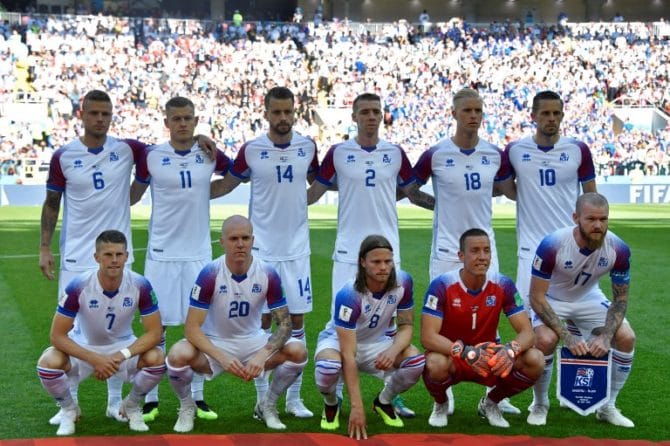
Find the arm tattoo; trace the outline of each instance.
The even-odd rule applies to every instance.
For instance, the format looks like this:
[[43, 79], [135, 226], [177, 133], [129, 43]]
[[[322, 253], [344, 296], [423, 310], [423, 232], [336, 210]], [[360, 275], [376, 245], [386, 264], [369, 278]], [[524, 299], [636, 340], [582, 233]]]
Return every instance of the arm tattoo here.
[[596, 328], [591, 332], [595, 335], [603, 335], [611, 340], [620, 326], [625, 316], [627, 309], [629, 284], [620, 284], [622, 285], [612, 284], [613, 297], [613, 301], [607, 312], [605, 326]]
[[406, 194], [410, 201], [414, 204], [420, 207], [430, 210], [434, 210], [435, 205], [435, 201], [434, 197], [422, 191], [417, 187], [410, 187]]
[[564, 340], [568, 337], [569, 333], [566, 327], [562, 322], [546, 300], [544, 301], [536, 311], [538, 315], [545, 324], [548, 327], [554, 331], [561, 340]]
[[396, 323], [398, 327], [405, 325], [413, 326], [414, 325], [413, 316], [413, 312], [409, 311], [408, 312], [402, 311], [398, 311], [397, 316]]
[[273, 332], [267, 342], [266, 347], [268, 349], [272, 352], [276, 352], [284, 345], [291, 335], [292, 325], [287, 306], [271, 311], [272, 316], [277, 328]]
[[62, 192], [47, 191], [46, 198], [43, 207], [41, 217], [41, 234], [40, 247], [50, 247], [52, 238], [56, 225], [58, 217]]

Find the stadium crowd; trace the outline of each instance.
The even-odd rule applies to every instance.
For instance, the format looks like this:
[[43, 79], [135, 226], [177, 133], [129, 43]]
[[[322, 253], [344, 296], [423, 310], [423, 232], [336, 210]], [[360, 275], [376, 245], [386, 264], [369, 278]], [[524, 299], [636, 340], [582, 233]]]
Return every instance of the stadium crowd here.
[[657, 38], [645, 23], [620, 23], [547, 25], [506, 21], [479, 28], [455, 18], [428, 34], [420, 34], [409, 24], [402, 21], [371, 30], [345, 21], [315, 23], [233, 23], [191, 20], [129, 19], [107, 16], [34, 16], [25, 16], [22, 25], [0, 24], [0, 101], [4, 103], [17, 91], [16, 62], [28, 65], [29, 86], [50, 104], [49, 118], [27, 122], [7, 116], [0, 117], [0, 164], [3, 175], [16, 168], [16, 160], [26, 157], [49, 159], [52, 151], [81, 132], [75, 118], [81, 96], [91, 89], [103, 88], [112, 94], [115, 108], [111, 132], [155, 143], [167, 136], [162, 117], [162, 104], [177, 93], [193, 98], [201, 118], [199, 132], [211, 135], [231, 155], [262, 126], [263, 95], [272, 85], [285, 85], [297, 93], [298, 131], [315, 138], [324, 154], [329, 145], [356, 131], [348, 118], [333, 122], [321, 122], [316, 111], [321, 107], [349, 108], [357, 92], [372, 91], [384, 98], [385, 122], [384, 137], [405, 147], [413, 163], [428, 146], [454, 132], [448, 116], [453, 93], [466, 86], [477, 87], [484, 100], [485, 117], [481, 136], [500, 147], [524, 134], [531, 125], [529, 101], [537, 91], [548, 89], [560, 92], [566, 101], [564, 131], [586, 142], [591, 148], [599, 175], [629, 174], [652, 175], [669, 173], [670, 126], [652, 133], [626, 122], [615, 133], [612, 101], [624, 99], [635, 104], [653, 104], [670, 112], [670, 40]]

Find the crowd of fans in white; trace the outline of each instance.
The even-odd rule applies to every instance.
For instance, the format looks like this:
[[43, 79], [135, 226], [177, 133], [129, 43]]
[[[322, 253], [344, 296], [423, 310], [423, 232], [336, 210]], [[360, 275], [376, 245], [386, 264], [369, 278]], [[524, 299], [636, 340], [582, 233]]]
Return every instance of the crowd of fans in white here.
[[190, 20], [128, 19], [106, 16], [33, 16], [20, 25], [0, 24], [0, 102], [6, 102], [16, 89], [15, 63], [23, 58], [29, 66], [35, 92], [49, 102], [50, 118], [27, 123], [9, 116], [0, 117], [0, 162], [6, 175], [14, 161], [28, 156], [48, 159], [54, 150], [80, 133], [76, 112], [80, 98], [90, 89], [101, 88], [109, 92], [115, 105], [111, 134], [152, 143], [166, 139], [162, 109], [168, 98], [180, 94], [195, 101], [202, 126], [197, 131], [211, 135], [231, 156], [243, 142], [262, 131], [263, 94], [273, 85], [286, 85], [297, 95], [299, 119], [295, 129], [316, 139], [322, 155], [328, 147], [356, 131], [347, 117], [337, 122], [318, 122], [316, 110], [323, 107], [349, 108], [356, 94], [366, 91], [378, 93], [385, 101], [385, 139], [402, 145], [414, 162], [422, 151], [453, 132], [450, 112], [452, 93], [467, 85], [478, 88], [485, 102], [485, 119], [479, 135], [502, 148], [509, 142], [530, 133], [530, 100], [538, 90], [556, 90], [566, 101], [563, 132], [589, 144], [600, 175], [627, 174], [634, 168], [647, 175], [669, 174], [670, 126], [653, 133], [625, 123], [621, 132], [614, 132], [612, 100], [623, 97], [638, 104], [653, 104], [670, 112], [670, 40], [655, 37], [648, 25], [623, 23], [538, 25], [504, 22], [477, 29], [456, 18], [424, 35], [402, 21], [373, 29], [344, 21], [303, 24], [289, 23], [233, 23]]

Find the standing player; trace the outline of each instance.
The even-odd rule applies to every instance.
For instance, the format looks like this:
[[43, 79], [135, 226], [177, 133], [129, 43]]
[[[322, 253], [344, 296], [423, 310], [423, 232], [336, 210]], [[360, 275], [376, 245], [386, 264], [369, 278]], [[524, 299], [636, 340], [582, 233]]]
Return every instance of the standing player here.
[[[402, 147], [379, 138], [379, 130], [383, 117], [381, 99], [377, 94], [363, 93], [354, 99], [352, 117], [357, 126], [357, 137], [332, 146], [322, 162], [317, 178], [308, 191], [308, 204], [314, 203], [330, 188], [336, 187], [338, 191], [338, 225], [333, 259], [331, 315], [334, 309], [335, 296], [344, 284], [356, 276], [358, 268], [357, 252], [366, 234], [380, 234], [390, 241], [393, 251], [396, 268], [400, 269], [400, 247], [396, 199], [399, 193], [406, 195], [413, 204], [432, 210], [434, 206], [433, 197], [420, 191], [414, 179], [412, 167]], [[402, 415], [415, 416], [398, 401], [397, 408]]]
[[[210, 197], [210, 184], [213, 173], [223, 174], [227, 172], [230, 161], [222, 152], [217, 151], [215, 160], [209, 159], [194, 141], [193, 137], [198, 120], [193, 102], [186, 98], [177, 96], [170, 99], [165, 106], [165, 126], [169, 129], [170, 137], [169, 141], [146, 150], [138, 162], [136, 177], [131, 188], [131, 205], [140, 199], [147, 187], [151, 186], [152, 210], [149, 225], [149, 239], [144, 273], [153, 285], [159, 300], [163, 326], [184, 325], [188, 308], [190, 291], [200, 270], [212, 259], [209, 201]], [[203, 375], [197, 375], [193, 387], [193, 397], [198, 408], [198, 417], [205, 419], [215, 419], [219, 416], [205, 403], [203, 393]], [[158, 415], [158, 387], [147, 396], [147, 402], [144, 407], [145, 421], [153, 421]], [[166, 348], [162, 339], [162, 349]]]
[[[358, 440], [367, 438], [366, 421], [359, 380], [359, 370], [377, 376], [385, 376], [385, 386], [373, 401], [373, 410], [382, 417], [385, 424], [394, 427], [403, 427], [403, 421], [395, 412], [392, 401], [396, 395], [406, 391], [419, 380], [424, 366], [424, 357], [411, 343], [413, 328], [413, 286], [411, 277], [404, 271], [396, 270], [392, 245], [383, 236], [369, 235], [360, 244], [358, 271], [353, 282], [348, 282], [337, 294], [335, 300], [335, 310], [325, 329], [319, 335], [316, 355], [315, 377], [318, 389], [324, 397], [324, 409], [321, 424], [321, 429], [332, 430], [338, 429], [340, 404], [336, 395], [336, 385], [342, 373], [350, 397], [351, 409], [348, 426], [349, 436]], [[392, 339], [384, 333], [397, 310], [398, 331]]]
[[[606, 405], [596, 412], [597, 419], [619, 426], [632, 428], [635, 424], [615, 407], [616, 399], [629, 376], [634, 354], [635, 334], [625, 318], [627, 308], [630, 277], [630, 249], [622, 240], [608, 230], [609, 207], [605, 197], [596, 193], [585, 193], [577, 199], [573, 220], [576, 225], [557, 230], [543, 239], [538, 248], [533, 263], [530, 296], [533, 313], [532, 323], [536, 334], [536, 344], [547, 356], [553, 353], [559, 340], [575, 355], [605, 356], [613, 347], [610, 398]], [[548, 389], [550, 375], [545, 372], [535, 385], [536, 402], [535, 418], [528, 417], [528, 423], [536, 425], [545, 425], [549, 406]], [[606, 298], [599, 286], [599, 279], [607, 273], [611, 276], [613, 301]], [[587, 341], [572, 334], [562, 320], [569, 320], [577, 326], [581, 333], [589, 333]]]
[[[118, 139], [107, 134], [112, 118], [112, 103], [108, 94], [99, 90], [92, 90], [83, 97], [80, 113], [85, 134], [55, 151], [51, 159], [45, 200], [42, 208], [39, 265], [44, 276], [53, 281], [55, 263], [50, 248], [63, 197], [64, 207], [59, 246], [61, 257], [58, 284], [59, 296], [62, 296], [68, 283], [81, 272], [97, 270], [98, 266], [90, 254], [95, 251], [94, 241], [100, 226], [121, 231], [128, 241], [129, 258], [125, 266], [130, 269], [133, 261], [132, 240], [130, 226], [130, 205], [129, 194], [131, 173], [145, 146], [138, 141]], [[119, 414], [123, 381], [113, 376], [107, 381], [108, 389], [107, 416], [122, 422], [128, 421]], [[210, 139], [201, 136], [199, 140], [211, 158], [214, 146]], [[61, 411], [48, 421], [55, 426], [59, 424]], [[76, 385], [71, 391], [75, 402], [77, 398]], [[72, 335], [76, 337], [77, 325], [77, 320]]]
[[[511, 199], [515, 198], [514, 184], [503, 152], [491, 144], [479, 138], [478, 133], [483, 118], [483, 101], [476, 90], [465, 88], [454, 94], [452, 116], [456, 122], [456, 133], [450, 138], [444, 139], [423, 153], [415, 166], [415, 171], [418, 183], [425, 184], [431, 176], [435, 203], [429, 275], [431, 281], [446, 272], [462, 267], [459, 252], [459, 236], [472, 227], [482, 228], [487, 232], [491, 247], [491, 271], [499, 272], [498, 259], [492, 222], [492, 196], [503, 193]], [[520, 410], [512, 405], [507, 398], [500, 401], [500, 409], [504, 412], [519, 414]], [[452, 414], [454, 410], [454, 400], [452, 390], [448, 387], [448, 414]]]
[[[46, 198], [42, 207], [39, 267], [49, 280], [53, 280], [55, 263], [50, 248], [60, 209], [61, 200], [64, 196], [64, 210], [59, 242], [61, 258], [58, 282], [59, 296], [63, 296], [66, 286], [81, 272], [97, 270], [98, 266], [91, 254], [95, 249], [94, 242], [101, 227], [116, 229], [124, 234], [128, 242], [129, 257], [126, 266], [131, 267], [133, 260], [133, 253], [130, 226], [130, 213], [129, 192], [131, 171], [145, 145], [133, 140], [122, 140], [107, 135], [112, 117], [112, 103], [108, 94], [99, 90], [92, 90], [83, 97], [80, 115], [85, 134], [55, 151], [51, 159], [47, 184]], [[123, 382], [114, 376], [108, 382], [107, 416], [123, 422], [128, 421], [119, 412]], [[61, 411], [49, 421], [55, 425], [59, 424]], [[77, 401], [77, 387], [72, 388], [72, 397]], [[78, 330], [75, 320], [74, 337]]]
[[[544, 236], [562, 227], [572, 224], [572, 209], [580, 193], [580, 183], [583, 192], [596, 192], [595, 170], [590, 151], [587, 145], [580, 141], [559, 135], [560, 125], [563, 118], [563, 101], [557, 93], [550, 91], [542, 91], [534, 96], [531, 116], [536, 125], [536, 133], [508, 145], [506, 150], [516, 181], [517, 205], [517, 234], [518, 260], [516, 284], [526, 307], [530, 307], [528, 297], [533, 254]], [[538, 400], [538, 395], [534, 393], [534, 398], [529, 410], [528, 422], [534, 424], [547, 416], [542, 407], [545, 402]], [[553, 354], [545, 356], [547, 380], [551, 379], [553, 359]]]
[[[534, 337], [528, 315], [511, 279], [489, 269], [491, 261], [491, 246], [487, 231], [480, 229], [469, 229], [461, 235], [459, 243], [459, 257], [463, 265], [461, 269], [448, 272], [431, 281], [424, 303], [421, 327], [421, 339], [426, 351], [426, 365], [424, 373], [424, 382], [435, 403], [428, 421], [431, 426], [442, 427], [448, 424], [446, 393], [447, 388], [463, 381], [472, 381], [494, 387], [479, 403], [478, 411], [492, 426], [506, 428], [510, 425], [503, 417], [498, 404], [502, 399], [519, 393], [533, 385], [542, 372], [543, 358], [539, 351], [533, 347]], [[505, 314], [516, 333], [516, 338], [503, 346], [495, 344], [496, 334], [501, 312]]]
[[[295, 121], [294, 94], [286, 87], [273, 87], [265, 96], [265, 118], [269, 124], [268, 133], [245, 143], [240, 149], [229, 175], [222, 180], [215, 181], [212, 186], [212, 198], [228, 193], [244, 180], [251, 179], [251, 193], [249, 205], [249, 217], [255, 230], [253, 251], [258, 258], [270, 264], [279, 272], [285, 291], [292, 323], [292, 336], [305, 344], [304, 314], [312, 311], [309, 228], [308, 223], [306, 185], [314, 181], [318, 167], [317, 149], [314, 141], [291, 130]], [[312, 417], [313, 413], [306, 408], [300, 396], [302, 374], [288, 390], [286, 401], [286, 412], [302, 418]], [[263, 375], [256, 380], [257, 400], [261, 401], [268, 387], [268, 379]], [[263, 329], [270, 330], [271, 324], [269, 310], [265, 308], [263, 318]]]
[[[273, 268], [252, 256], [253, 227], [247, 218], [236, 215], [225, 220], [222, 227], [221, 243], [225, 254], [207, 265], [200, 273], [193, 288], [185, 329], [185, 339], [172, 346], [167, 361], [170, 382], [180, 401], [179, 415], [173, 430], [180, 432], [191, 432], [196, 408], [189, 387], [194, 371], [205, 374], [211, 379], [225, 371], [247, 381], [274, 369], [274, 377], [264, 398], [255, 408], [256, 416], [272, 429], [286, 429], [277, 414], [276, 401], [302, 372], [307, 361], [307, 350], [299, 340], [290, 337], [291, 323], [279, 276]], [[261, 317], [264, 304], [269, 307], [277, 329], [271, 334], [261, 329]]]
[[[121, 413], [128, 418], [130, 430], [147, 431], [139, 405], [143, 396], [160, 381], [165, 371], [164, 355], [157, 347], [161, 334], [160, 317], [151, 286], [145, 278], [123, 267], [128, 258], [127, 240], [121, 231], [108, 230], [101, 233], [95, 240], [95, 260], [99, 265], [98, 270], [83, 272], [71, 281], [59, 303], [52, 325], [50, 337], [53, 345], [44, 351], [37, 364], [37, 372], [43, 386], [62, 408], [57, 435], [66, 436], [75, 434], [75, 424], [81, 412], [70, 390], [70, 381], [78, 383], [92, 374], [99, 380], [105, 380], [114, 375], [123, 380], [134, 383], [131, 391], [121, 404]], [[146, 333], [138, 338], [133, 334], [132, 323], [138, 310]], [[78, 314], [80, 333], [76, 340], [68, 335]]]

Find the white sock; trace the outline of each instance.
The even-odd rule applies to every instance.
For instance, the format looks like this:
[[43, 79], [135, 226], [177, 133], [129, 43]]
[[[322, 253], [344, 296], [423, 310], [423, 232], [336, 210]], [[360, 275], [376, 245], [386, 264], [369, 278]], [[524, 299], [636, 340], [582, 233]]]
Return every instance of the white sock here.
[[553, 368], [554, 354], [545, 355], [545, 365], [543, 373], [536, 382], [533, 388], [533, 404], [549, 406], [549, 400], [548, 391], [553, 372]]
[[200, 373], [194, 373], [193, 379], [191, 385], [192, 397], [194, 401], [200, 401], [204, 400], [204, 386], [205, 376]]
[[335, 402], [329, 403], [327, 400], [328, 405], [334, 405], [336, 401], [336, 389], [340, 384], [341, 369], [342, 365], [341, 361], [322, 359], [316, 361], [315, 366], [315, 380], [317, 388], [322, 395], [335, 395]]
[[157, 387], [157, 385], [165, 374], [166, 368], [165, 364], [151, 367], [146, 367], [142, 369], [134, 375], [133, 384], [129, 396], [135, 402], [139, 403], [150, 390]]
[[[303, 374], [301, 372], [296, 378], [292, 384], [288, 387], [286, 397], [286, 402], [299, 401], [301, 398], [301, 390]], [[299, 330], [292, 330], [292, 337], [300, 340], [306, 348], [305, 332], [304, 327]]]
[[267, 402], [272, 405], [276, 404], [278, 397], [284, 393], [291, 384], [295, 381], [296, 377], [300, 375], [305, 366], [308, 361], [298, 364], [290, 361], [286, 361], [275, 368], [273, 378], [266, 396]]
[[69, 380], [63, 369], [54, 369], [43, 367], [37, 367], [37, 372], [42, 385], [47, 392], [51, 395], [62, 408], [66, 409], [74, 407], [76, 404], [71, 394], [70, 389]]
[[[153, 402], [157, 403], [159, 401], [158, 384], [146, 394], [145, 398], [145, 402], [148, 403]], [[165, 338], [166, 332], [164, 327], [159, 344], [157, 346], [165, 355], [165, 350], [166, 342]]]
[[121, 377], [115, 374], [107, 379], [108, 398], [107, 403], [108, 406], [116, 406], [121, 403], [122, 397], [122, 390], [124, 381]]
[[609, 406], [614, 407], [619, 393], [623, 387], [629, 376], [631, 371], [634, 354], [634, 351], [629, 353], [613, 350], [612, 355], [612, 366], [610, 388], [610, 398], [607, 404]]
[[390, 379], [386, 380], [385, 385], [378, 398], [382, 404], [390, 404], [393, 398], [397, 395], [404, 392], [417, 383], [421, 377], [425, 364], [425, 358], [423, 353], [415, 356], [409, 357], [402, 361], [399, 368], [392, 372]]
[[173, 368], [166, 359], [169, 381], [177, 396], [181, 403], [192, 401], [191, 392], [191, 388], [190, 388], [194, 373], [192, 368], [188, 365], [180, 368]]

